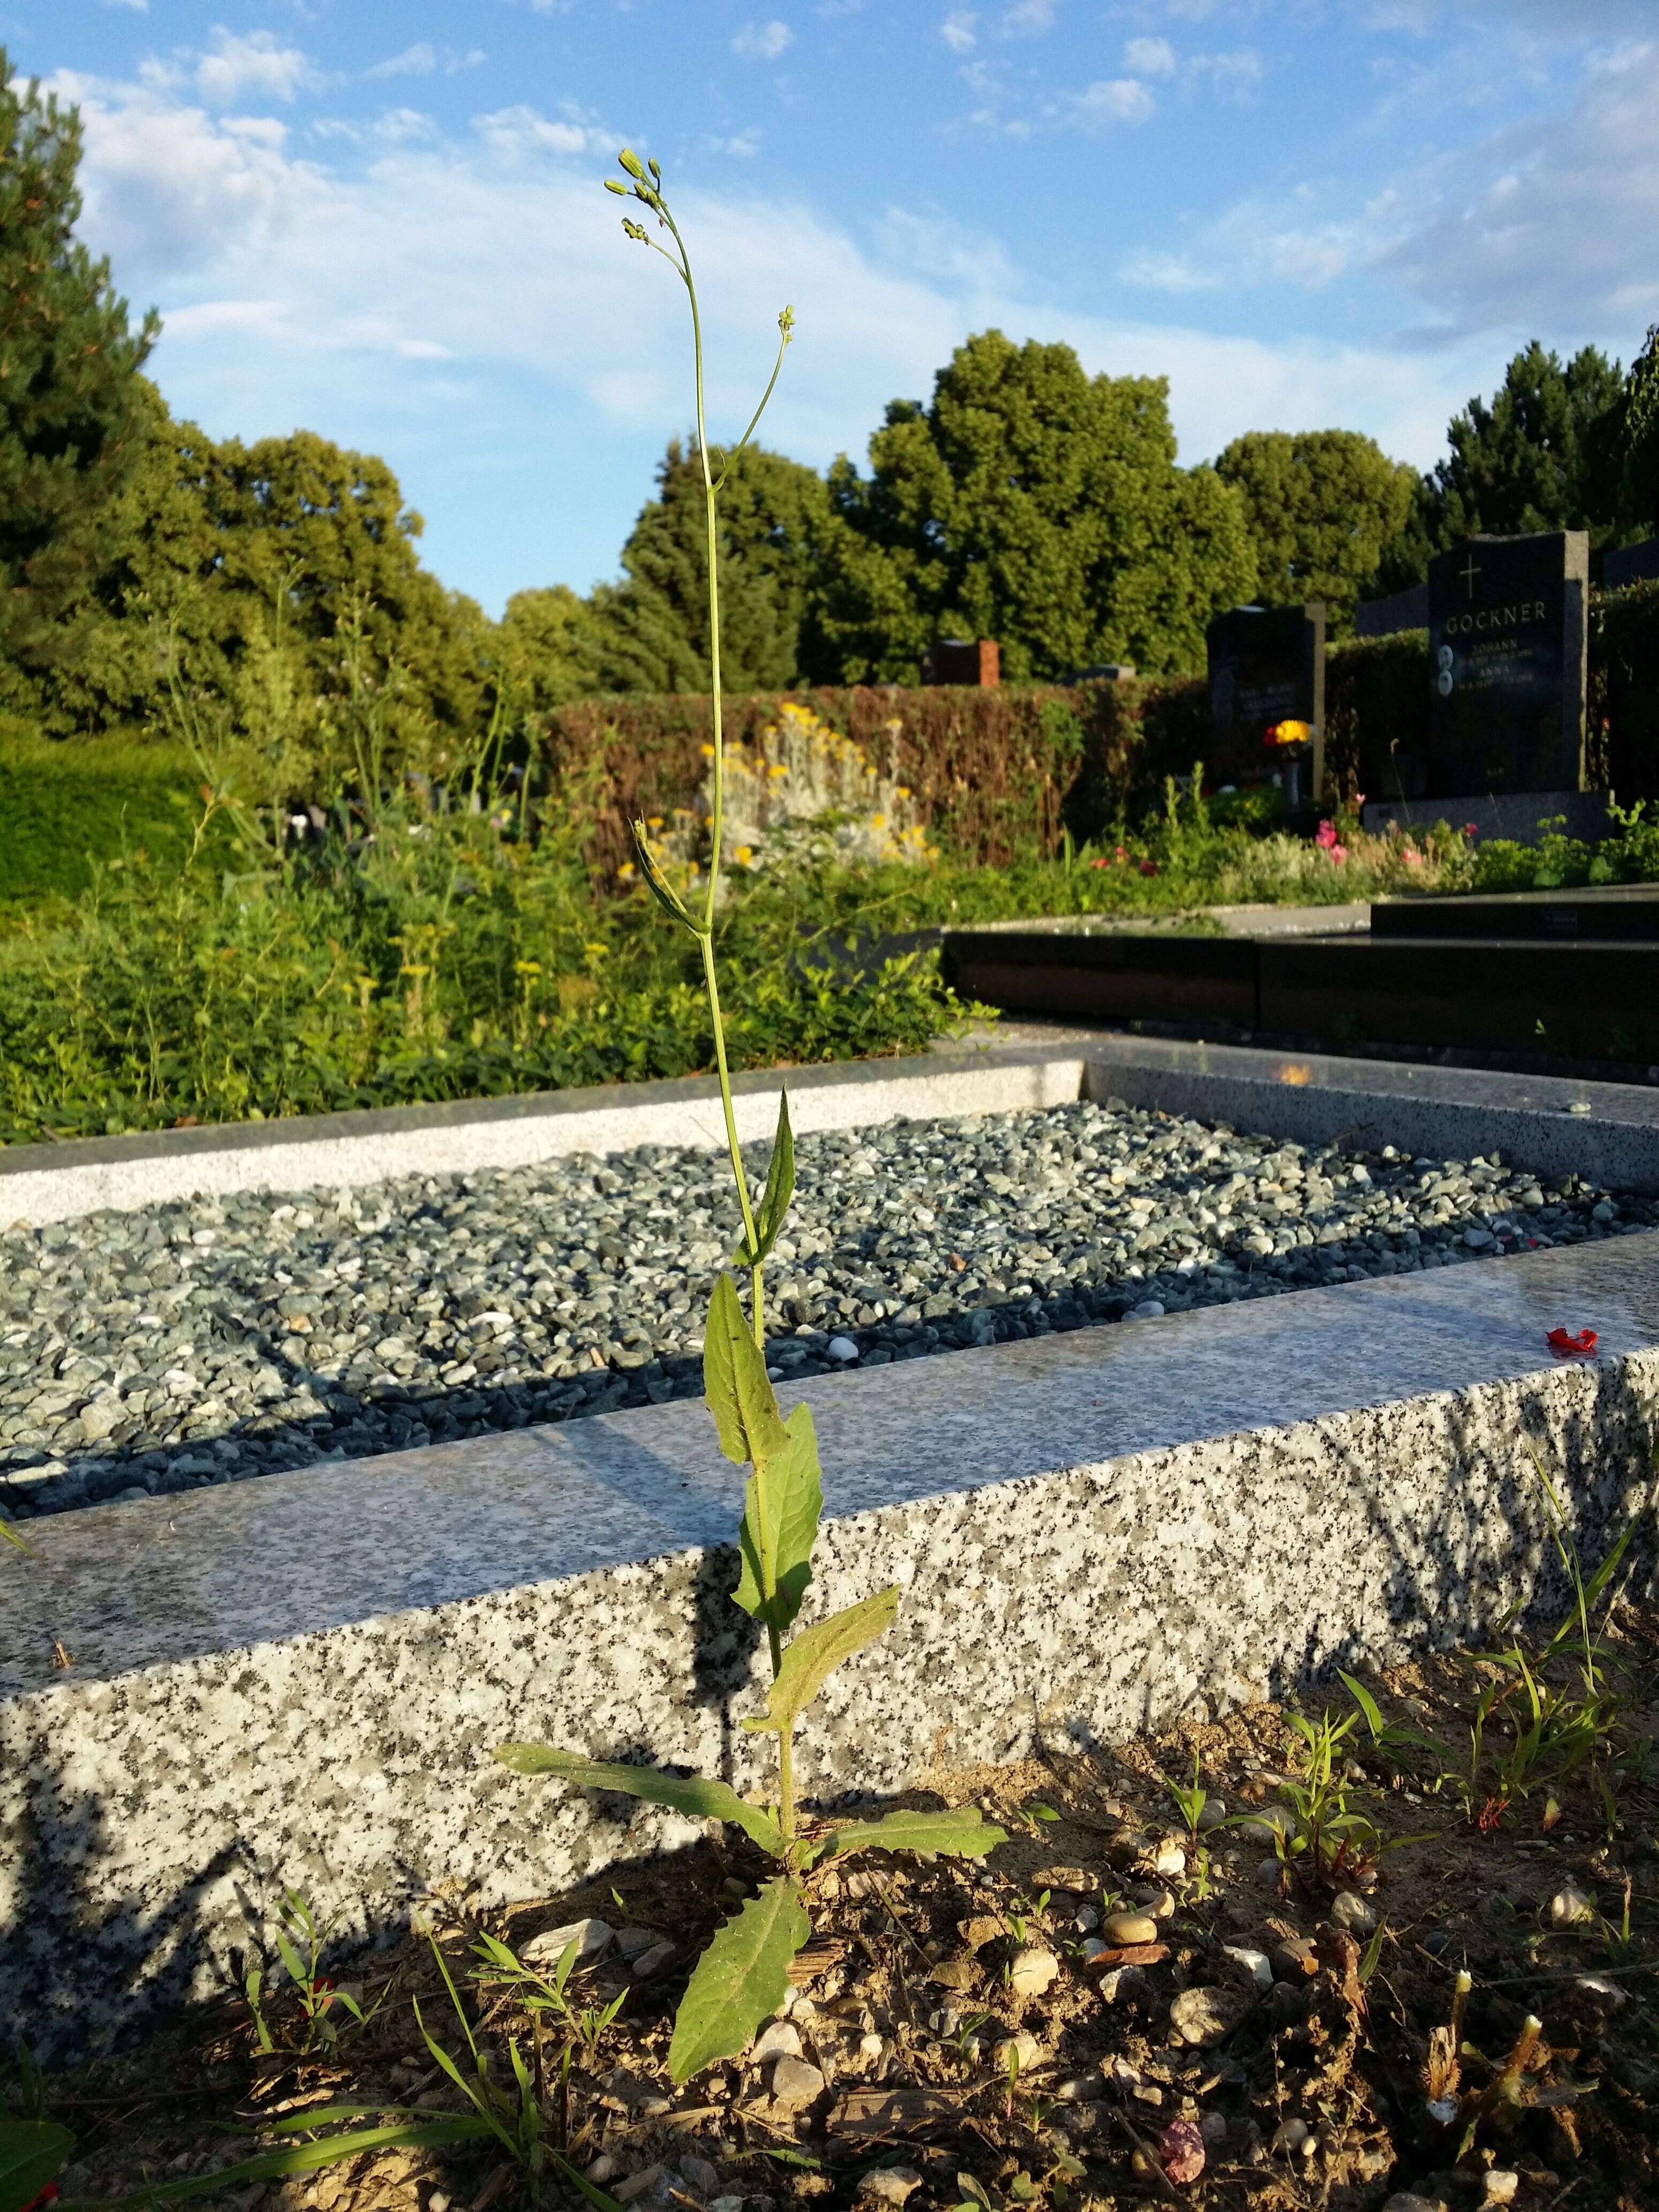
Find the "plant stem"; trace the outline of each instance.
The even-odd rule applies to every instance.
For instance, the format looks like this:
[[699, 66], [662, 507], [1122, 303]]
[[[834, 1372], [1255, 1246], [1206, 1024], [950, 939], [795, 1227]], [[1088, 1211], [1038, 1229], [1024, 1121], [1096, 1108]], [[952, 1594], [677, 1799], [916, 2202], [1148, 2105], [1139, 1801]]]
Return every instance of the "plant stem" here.
[[795, 1814], [793, 1765], [793, 1723], [785, 1726], [779, 1735], [780, 1797], [779, 1827], [785, 1838], [793, 1840], [795, 1830]]
[[[670, 225], [680, 250], [693, 326], [697, 441], [705, 494], [713, 745], [714, 749], [710, 860], [701, 944], [725, 1124], [744, 1232], [751, 1251], [758, 1243], [737, 1127], [721, 1019], [713, 939], [722, 852], [724, 774], [716, 487], [711, 472], [705, 422], [703, 359], [698, 303], [684, 245], [670, 218]], [[757, 1349], [764, 1349], [763, 1267], [758, 1264], [752, 1269], [752, 1329]]]

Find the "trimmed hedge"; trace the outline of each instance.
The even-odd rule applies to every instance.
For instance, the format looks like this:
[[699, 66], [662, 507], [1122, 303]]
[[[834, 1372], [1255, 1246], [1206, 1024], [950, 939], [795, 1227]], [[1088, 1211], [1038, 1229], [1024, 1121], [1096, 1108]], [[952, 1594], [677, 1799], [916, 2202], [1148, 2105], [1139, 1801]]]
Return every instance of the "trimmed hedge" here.
[[143, 849], [156, 859], [183, 860], [189, 853], [200, 811], [198, 777], [183, 748], [166, 743], [119, 736], [82, 741], [46, 739], [14, 723], [0, 722], [0, 905], [57, 895], [73, 898], [89, 887], [94, 867]]

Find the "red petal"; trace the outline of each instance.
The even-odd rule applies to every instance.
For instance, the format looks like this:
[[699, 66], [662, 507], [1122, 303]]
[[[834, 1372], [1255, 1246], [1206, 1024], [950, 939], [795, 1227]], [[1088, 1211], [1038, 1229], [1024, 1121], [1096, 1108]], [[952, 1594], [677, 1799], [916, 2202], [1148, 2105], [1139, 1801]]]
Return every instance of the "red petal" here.
[[1203, 2171], [1205, 2161], [1205, 2144], [1199, 2126], [1190, 2119], [1178, 2118], [1167, 2126], [1160, 2140], [1160, 2155], [1166, 2176], [1171, 2182], [1184, 2185], [1195, 2180]]
[[1561, 1357], [1594, 1356], [1599, 1340], [1597, 1331], [1585, 1327], [1575, 1334], [1563, 1327], [1558, 1327], [1547, 1332], [1547, 1340], [1554, 1352]]

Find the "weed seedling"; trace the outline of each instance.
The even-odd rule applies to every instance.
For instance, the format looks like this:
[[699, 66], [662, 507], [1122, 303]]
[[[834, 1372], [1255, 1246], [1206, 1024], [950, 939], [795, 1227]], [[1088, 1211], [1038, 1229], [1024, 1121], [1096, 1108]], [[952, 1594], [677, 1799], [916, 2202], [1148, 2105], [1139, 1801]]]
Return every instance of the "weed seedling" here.
[[[333, 2052], [347, 2036], [366, 2026], [385, 2001], [385, 1992], [367, 2014], [357, 1998], [322, 1973], [322, 1955], [332, 1927], [319, 1929], [305, 1899], [293, 1888], [284, 1890], [275, 1939], [279, 1958], [297, 1996], [301, 2030], [293, 2054], [304, 2057], [319, 2049]], [[257, 2047], [262, 2053], [275, 2054], [278, 2048], [266, 2009], [269, 2001], [264, 1971], [256, 1967], [245, 1977], [244, 1995], [252, 2017]]]
[[769, 1174], [757, 1208], [738, 1141], [720, 1011], [714, 940], [721, 872], [725, 772], [721, 697], [717, 501], [732, 459], [749, 443], [773, 391], [793, 331], [793, 310], [782, 309], [773, 374], [744, 434], [717, 470], [706, 433], [701, 318], [687, 246], [663, 191], [660, 167], [624, 149], [619, 159], [627, 182], [606, 179], [606, 189], [640, 204], [668, 246], [631, 215], [623, 221], [627, 236], [664, 257], [685, 289], [691, 319], [697, 449], [703, 483], [708, 556], [713, 747], [708, 882], [702, 897], [689, 907], [660, 866], [643, 820], [633, 826], [641, 875], [675, 927], [687, 931], [699, 947], [742, 1237], [732, 1262], [750, 1278], [750, 1315], [745, 1319], [736, 1280], [723, 1272], [715, 1282], [705, 1335], [704, 1389], [725, 1455], [750, 1469], [738, 1535], [740, 1572], [732, 1598], [765, 1631], [773, 1679], [764, 1712], [744, 1719], [744, 1730], [776, 1738], [777, 1795], [772, 1805], [742, 1797], [726, 1783], [590, 1759], [564, 1750], [526, 1742], [501, 1746], [495, 1755], [517, 1771], [645, 1799], [689, 1815], [738, 1825], [778, 1869], [716, 1934], [693, 1972], [677, 2016], [667, 2063], [676, 2082], [744, 2048], [787, 1993], [789, 1962], [811, 1936], [804, 1881], [815, 1864], [872, 1848], [978, 1856], [1005, 1838], [976, 1809], [890, 1814], [877, 1822], [802, 1824], [793, 1776], [793, 1735], [801, 1715], [835, 1668], [880, 1637], [893, 1619], [900, 1590], [893, 1584], [791, 1636], [808, 1586], [822, 1504], [821, 1475], [811, 1412], [804, 1403], [783, 1419], [765, 1368], [763, 1267], [785, 1224], [794, 1187], [793, 1147], [786, 1096], [781, 1097]]

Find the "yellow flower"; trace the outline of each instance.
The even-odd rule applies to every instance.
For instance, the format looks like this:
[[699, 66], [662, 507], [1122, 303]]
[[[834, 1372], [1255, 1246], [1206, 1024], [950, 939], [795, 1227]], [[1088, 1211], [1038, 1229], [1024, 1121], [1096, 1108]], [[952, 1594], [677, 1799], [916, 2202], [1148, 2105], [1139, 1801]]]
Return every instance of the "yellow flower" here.
[[754, 856], [752, 848], [745, 844], [735, 848], [733, 856], [735, 861], [739, 865], [747, 866], [751, 863]]
[[618, 871], [619, 878], [623, 880], [631, 879], [635, 872], [633, 862], [624, 862], [620, 865]]
[[714, 748], [713, 744], [706, 743], [701, 746], [702, 756], [706, 759], [711, 760], [714, 758]]
[[647, 825], [649, 830], [660, 830], [664, 825], [664, 817], [658, 816], [647, 817]]

